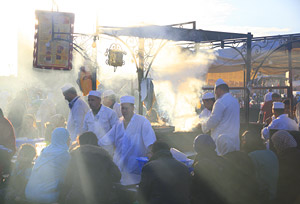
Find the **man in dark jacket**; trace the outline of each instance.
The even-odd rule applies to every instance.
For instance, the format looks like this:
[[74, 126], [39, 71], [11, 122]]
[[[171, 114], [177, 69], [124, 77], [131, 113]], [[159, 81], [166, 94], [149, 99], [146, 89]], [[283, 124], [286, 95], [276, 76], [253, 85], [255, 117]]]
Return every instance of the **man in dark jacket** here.
[[138, 198], [139, 196], [139, 202], [143, 204], [185, 204], [189, 203], [190, 187], [190, 176], [188, 168], [182, 163], [178, 161], [173, 158], [169, 147], [165, 142], [158, 141], [153, 144], [151, 152], [152, 152], [152, 156], [149, 162], [143, 167], [141, 177], [141, 181], [139, 187]]
[[192, 177], [191, 198], [191, 203], [194, 204], [202, 203], [219, 204], [226, 203], [224, 192], [224, 188], [226, 188], [226, 177], [225, 179], [226, 168], [224, 158], [218, 156], [215, 150], [216, 148], [215, 142], [213, 140], [210, 135], [202, 134], [195, 138], [194, 143], [194, 149], [197, 154], [195, 158], [193, 166], [194, 168], [194, 176]]
[[107, 151], [100, 147], [95, 146], [86, 144], [79, 147], [71, 152], [71, 159], [69, 164], [67, 173], [65, 179], [60, 197], [60, 203], [67, 204], [96, 204], [94, 203], [103, 204], [112, 204], [116, 198], [116, 195], [112, 194], [114, 193], [113, 187], [115, 183], [119, 183], [121, 176], [121, 174], [118, 168], [113, 162]]

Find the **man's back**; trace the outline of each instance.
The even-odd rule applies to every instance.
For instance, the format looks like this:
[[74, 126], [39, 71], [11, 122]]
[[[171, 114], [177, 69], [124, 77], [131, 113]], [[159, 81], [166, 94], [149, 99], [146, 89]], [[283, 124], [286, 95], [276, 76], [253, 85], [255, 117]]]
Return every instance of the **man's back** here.
[[86, 102], [79, 97], [75, 102], [73, 105], [73, 106], [70, 111], [69, 117], [68, 119], [67, 128], [70, 134], [71, 140], [74, 141], [75, 141], [78, 134], [82, 133], [82, 130], [84, 118], [86, 114], [89, 110], [89, 107]]
[[183, 163], [179, 162], [173, 158], [169, 151], [160, 151], [154, 156], [155, 158], [151, 159], [149, 163], [145, 165], [142, 171], [142, 178], [140, 184], [139, 192], [139, 196], [141, 203], [154, 204], [174, 204], [178, 203], [182, 204], [189, 203], [190, 185], [190, 175], [187, 167]]
[[[216, 101], [216, 105], [214, 106], [218, 105], [223, 107], [223, 112], [219, 115], [221, 116], [219, 124], [216, 128], [212, 130], [212, 136], [218, 136], [222, 133], [223, 134], [229, 134], [233, 136], [234, 138], [238, 138], [239, 136], [240, 118], [239, 120], [240, 114], [240, 110], [238, 101], [229, 93], [225, 93], [221, 98]], [[212, 139], [216, 139], [218, 138], [214, 138]]]
[[273, 121], [272, 122], [269, 126], [269, 129], [276, 129], [289, 130], [293, 130], [298, 131], [299, 129], [297, 124], [296, 121], [288, 117], [288, 114], [282, 114]]

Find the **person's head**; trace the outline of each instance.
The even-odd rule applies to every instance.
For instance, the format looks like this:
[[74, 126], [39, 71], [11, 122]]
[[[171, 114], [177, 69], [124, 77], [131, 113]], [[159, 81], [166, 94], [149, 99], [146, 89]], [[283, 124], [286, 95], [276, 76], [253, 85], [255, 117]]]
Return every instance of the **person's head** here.
[[127, 119], [131, 119], [132, 115], [133, 117], [134, 111], [134, 97], [132, 96], [123, 96], [120, 98], [121, 106], [121, 111], [123, 116], [125, 120]]
[[71, 102], [76, 96], [77, 98], [77, 92], [75, 88], [70, 84], [67, 84], [61, 88], [63, 94], [65, 98], [65, 100], [68, 100], [66, 101]]
[[160, 151], [170, 151], [170, 147], [169, 146], [166, 142], [161, 141], [157, 141], [153, 143], [152, 146], [151, 151], [152, 155], [153, 155]]
[[199, 154], [203, 155], [204, 154], [210, 154], [211, 152], [215, 152], [216, 146], [215, 142], [213, 140], [210, 135], [204, 134], [199, 134], [194, 140], [193, 146], [195, 151]]
[[51, 139], [51, 145], [56, 147], [68, 150], [70, 143], [70, 135], [67, 129], [63, 128], [59, 127], [61, 128], [57, 128], [52, 132]]
[[24, 128], [29, 128], [36, 127], [36, 121], [34, 116], [30, 114], [26, 114], [23, 118], [22, 125]]
[[241, 139], [241, 150], [247, 153], [253, 152], [253, 151], [257, 150], [261, 150], [265, 149], [265, 147], [264, 142], [259, 133], [259, 132], [256, 133], [252, 131], [245, 131], [242, 136]]
[[102, 95], [103, 101], [102, 103], [104, 103], [102, 104], [108, 107], [111, 107], [116, 101], [116, 97], [114, 92], [111, 90], [108, 90], [104, 91]]
[[273, 134], [273, 136], [271, 138], [272, 142], [277, 153], [281, 153], [283, 151], [288, 148], [295, 147], [297, 147], [297, 143], [293, 136], [291, 134], [284, 130], [280, 130]]
[[28, 144], [26, 143], [22, 145], [21, 146], [18, 152], [17, 161], [20, 162], [28, 163], [32, 163], [37, 154], [36, 151], [35, 147], [31, 144]]
[[66, 125], [66, 121], [65, 117], [61, 114], [56, 114], [52, 116], [51, 116], [49, 121], [52, 127], [54, 128], [61, 127], [65, 127]]
[[88, 131], [90, 132], [85, 132], [81, 134], [78, 138], [78, 141], [79, 145], [87, 145], [87, 144], [91, 145], [98, 146], [98, 139], [96, 135], [92, 132]]
[[209, 110], [212, 110], [215, 100], [215, 97], [213, 93], [207, 92], [209, 93], [205, 93], [202, 98], [203, 103], [205, 108]]
[[290, 105], [291, 107], [290, 100], [289, 99], [285, 99], [283, 102], [285, 107], [284, 109], [284, 113], [287, 114], [291, 113], [290, 112]]
[[88, 103], [90, 107], [93, 112], [97, 112], [100, 109], [101, 105], [101, 92], [97, 91], [90, 91], [89, 94], [88, 99]]
[[281, 96], [277, 93], [273, 93], [272, 96], [272, 101], [275, 102], [280, 102], [281, 100]]
[[217, 99], [222, 97], [224, 94], [229, 92], [229, 88], [227, 84], [221, 79], [218, 79], [216, 82], [214, 90], [215, 94]]
[[268, 92], [272, 92], [272, 89], [268, 89]]
[[275, 117], [276, 118], [281, 115], [284, 114], [284, 107], [285, 109], [284, 103], [280, 102], [273, 102], [272, 111]]

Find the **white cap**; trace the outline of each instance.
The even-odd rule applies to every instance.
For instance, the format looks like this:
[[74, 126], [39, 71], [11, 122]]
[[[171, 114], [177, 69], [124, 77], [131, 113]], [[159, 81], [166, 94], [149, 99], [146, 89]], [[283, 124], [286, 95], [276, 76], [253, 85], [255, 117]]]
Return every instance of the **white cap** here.
[[202, 100], [208, 99], [212, 99], [215, 98], [214, 94], [210, 92], [207, 92], [203, 95]]
[[125, 103], [129, 103], [134, 104], [134, 102], [135, 98], [132, 96], [123, 96], [120, 98], [120, 102], [121, 104]]
[[63, 93], [72, 88], [74, 88], [74, 86], [73, 85], [68, 83], [69, 84], [65, 84], [61, 89]]
[[271, 108], [276, 109], [284, 109], [285, 107], [284, 103], [280, 102], [273, 102], [273, 107]]
[[223, 79], [220, 78], [216, 81], [215, 86], [216, 87], [220, 85], [225, 84], [226, 84]]
[[94, 96], [101, 98], [101, 92], [92, 90], [92, 91], [89, 92], [89, 95]]
[[103, 92], [102, 96], [105, 97], [113, 95], [115, 95], [114, 91], [110, 90], [107, 90]]

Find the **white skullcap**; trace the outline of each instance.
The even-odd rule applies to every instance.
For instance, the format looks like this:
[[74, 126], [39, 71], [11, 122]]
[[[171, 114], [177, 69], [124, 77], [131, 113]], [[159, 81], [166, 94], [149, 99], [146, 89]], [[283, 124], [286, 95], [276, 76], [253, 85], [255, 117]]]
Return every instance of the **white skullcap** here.
[[101, 98], [101, 92], [92, 90], [92, 91], [89, 92], [89, 95], [94, 96]]
[[73, 88], [75, 87], [71, 84], [65, 84], [61, 89], [63, 93], [67, 91], [72, 88]]
[[284, 109], [285, 107], [284, 103], [280, 102], [273, 102], [273, 107], [271, 108], [276, 109]]
[[212, 99], [215, 98], [214, 94], [210, 92], [208, 92], [204, 94], [202, 98], [202, 100], [208, 99]]
[[134, 104], [134, 100], [135, 100], [133, 96], [123, 96], [120, 98], [120, 102], [121, 104], [125, 103], [129, 103]]
[[225, 84], [226, 84], [223, 79], [220, 78], [216, 81], [215, 86], [216, 87], [220, 85]]
[[113, 95], [115, 95], [114, 91], [110, 90], [107, 90], [103, 92], [102, 96], [105, 97]]

